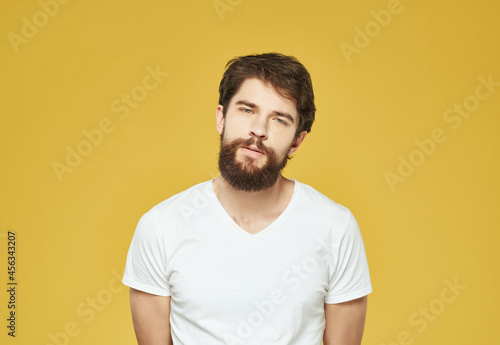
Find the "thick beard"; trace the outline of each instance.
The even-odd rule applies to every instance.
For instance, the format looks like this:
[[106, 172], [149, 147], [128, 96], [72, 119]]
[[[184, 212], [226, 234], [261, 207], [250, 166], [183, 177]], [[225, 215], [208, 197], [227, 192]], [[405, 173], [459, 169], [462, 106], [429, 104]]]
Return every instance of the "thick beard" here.
[[[220, 149], [218, 162], [221, 175], [231, 186], [240, 191], [255, 192], [265, 190], [273, 186], [276, 182], [281, 172], [286, 165], [289, 157], [286, 154], [280, 162], [275, 151], [264, 146], [261, 140], [252, 137], [246, 140], [238, 138], [225, 145], [223, 140], [224, 134], [222, 132], [220, 143]], [[254, 145], [261, 151], [265, 153], [266, 161], [262, 167], [257, 167], [255, 158], [244, 156], [242, 162], [236, 160], [236, 156], [238, 149], [244, 146], [251, 146]]]

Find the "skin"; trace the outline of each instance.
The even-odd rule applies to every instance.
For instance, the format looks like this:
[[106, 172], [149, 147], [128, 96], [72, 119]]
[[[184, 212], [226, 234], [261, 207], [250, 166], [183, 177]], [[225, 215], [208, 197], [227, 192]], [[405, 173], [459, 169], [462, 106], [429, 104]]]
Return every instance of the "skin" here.
[[133, 323], [138, 345], [173, 345], [170, 326], [170, 306], [171, 296], [160, 296], [151, 294], [131, 288], [130, 289], [130, 300]]
[[[224, 141], [230, 141], [236, 138], [248, 139], [250, 137], [260, 138], [265, 146], [274, 150], [280, 160], [296, 151], [305, 138], [307, 131], [302, 131], [295, 141], [294, 137], [298, 126], [299, 116], [296, 109], [295, 101], [283, 97], [271, 86], [254, 77], [244, 81], [239, 90], [230, 101], [225, 118], [223, 114], [223, 106], [219, 105], [216, 110], [216, 126], [220, 135], [224, 132]], [[240, 227], [251, 233], [256, 233], [264, 228], [278, 217], [284, 210], [288, 204], [293, 194], [294, 183], [280, 175], [275, 185], [265, 191], [249, 192], [234, 189], [222, 176], [218, 176], [213, 183], [214, 190], [221, 204]], [[256, 157], [242, 148], [238, 150], [237, 160], [242, 162], [245, 155], [252, 157], [254, 166], [261, 167], [266, 163], [267, 155]], [[288, 114], [292, 117], [293, 121], [286, 117], [277, 115], [277, 113]], [[256, 105], [252, 106], [237, 103], [242, 101]]]
[[[224, 132], [224, 139], [229, 141], [238, 138], [247, 139], [251, 137], [261, 138], [265, 146], [274, 150], [281, 159], [296, 152], [308, 132], [304, 131], [294, 140], [299, 118], [295, 102], [282, 96], [270, 86], [255, 78], [246, 80], [232, 99], [224, 118], [222, 104], [216, 108], [216, 126], [220, 135]], [[214, 190], [221, 204], [227, 212], [242, 228], [250, 233], [256, 233], [271, 223], [284, 211], [293, 194], [294, 183], [281, 175], [273, 186], [265, 191], [251, 192], [236, 190], [220, 174], [213, 182]], [[171, 345], [172, 341], [169, 317], [171, 296], [157, 296], [130, 288], [130, 299], [134, 328], [139, 345]], [[364, 328], [367, 303], [367, 296], [355, 300], [334, 304], [325, 304], [325, 316], [326, 322], [323, 341], [325, 345], [360, 345]], [[245, 156], [252, 158], [248, 164], [260, 167], [266, 163], [266, 155], [256, 155], [240, 147], [236, 158], [240, 163], [244, 161]], [[285, 117], [277, 115], [277, 112], [291, 115], [293, 122]], [[235, 104], [244, 100], [247, 104]], [[250, 102], [254, 106], [247, 106]]]
[[361, 344], [365, 323], [367, 304], [367, 296], [363, 296], [363, 297], [353, 300], [341, 303], [333, 304], [325, 304], [325, 318], [326, 322], [323, 340], [324, 345], [359, 345]]

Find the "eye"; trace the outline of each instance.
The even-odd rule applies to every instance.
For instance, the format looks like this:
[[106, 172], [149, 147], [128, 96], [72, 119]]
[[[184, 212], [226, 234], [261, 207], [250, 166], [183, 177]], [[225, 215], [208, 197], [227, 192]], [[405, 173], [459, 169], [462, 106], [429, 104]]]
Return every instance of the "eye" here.
[[241, 108], [239, 109], [246, 113], [252, 113], [252, 110], [247, 108]]
[[284, 125], [288, 125], [288, 123], [280, 118], [276, 118], [276, 119], [279, 123]]

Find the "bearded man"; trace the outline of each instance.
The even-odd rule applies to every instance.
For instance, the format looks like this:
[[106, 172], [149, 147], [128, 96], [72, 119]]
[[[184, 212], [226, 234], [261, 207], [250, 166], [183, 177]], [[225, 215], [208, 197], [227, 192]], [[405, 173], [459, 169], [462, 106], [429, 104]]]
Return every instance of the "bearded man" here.
[[295, 57], [274, 53], [239, 56], [229, 61], [219, 87], [219, 103], [216, 110], [216, 127], [220, 135], [219, 176], [196, 185], [159, 203], [142, 216], [135, 231], [128, 253], [123, 283], [129, 287], [132, 318], [139, 345], [214, 345], [231, 344], [322, 345], [361, 345], [365, 321], [368, 295], [372, 289], [365, 249], [359, 226], [349, 209], [333, 201], [307, 184], [283, 176], [281, 172], [311, 130], [316, 111], [310, 74]]

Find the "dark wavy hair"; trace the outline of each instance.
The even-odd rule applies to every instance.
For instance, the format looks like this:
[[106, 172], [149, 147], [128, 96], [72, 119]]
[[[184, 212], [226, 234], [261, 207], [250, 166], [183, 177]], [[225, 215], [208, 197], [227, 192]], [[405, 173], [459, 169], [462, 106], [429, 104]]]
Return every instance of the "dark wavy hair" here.
[[273, 53], [256, 54], [237, 57], [230, 60], [226, 65], [226, 69], [219, 87], [219, 104], [223, 106], [223, 114], [225, 117], [228, 106], [232, 98], [238, 91], [244, 81], [249, 78], [257, 78], [266, 83], [270, 83], [277, 92], [286, 98], [295, 100], [296, 104], [296, 109], [299, 115], [299, 122], [297, 130], [295, 134], [295, 140], [303, 130], [310, 132], [315, 118], [315, 111], [314, 96], [311, 79], [309, 73], [303, 65], [294, 57], [272, 52]]

